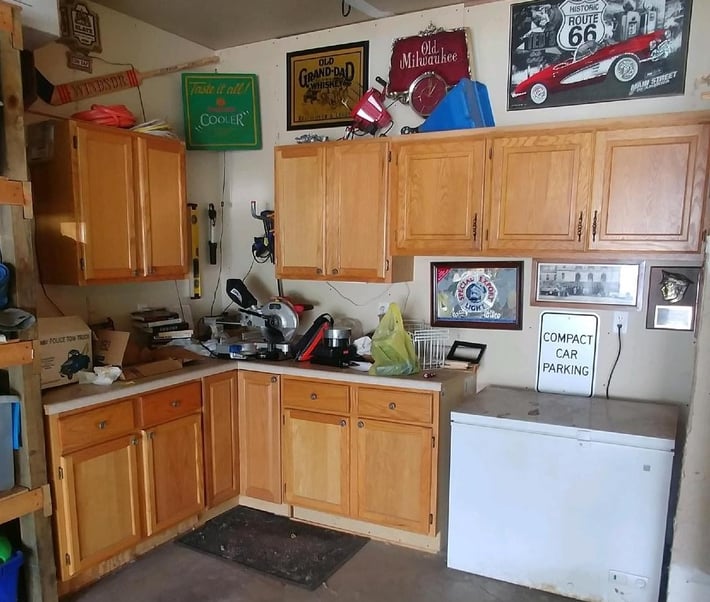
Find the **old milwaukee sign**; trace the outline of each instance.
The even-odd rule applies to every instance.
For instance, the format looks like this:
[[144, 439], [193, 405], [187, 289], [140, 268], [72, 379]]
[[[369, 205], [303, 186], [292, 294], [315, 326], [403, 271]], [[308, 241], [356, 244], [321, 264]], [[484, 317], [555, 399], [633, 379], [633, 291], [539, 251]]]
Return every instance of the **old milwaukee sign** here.
[[467, 30], [463, 28], [449, 31], [437, 29], [432, 26], [416, 36], [396, 39], [393, 43], [387, 92], [389, 97], [399, 97], [406, 101], [410, 85], [420, 75], [427, 72], [434, 72], [443, 78], [449, 86], [455, 85], [463, 78], [471, 78], [468, 37]]

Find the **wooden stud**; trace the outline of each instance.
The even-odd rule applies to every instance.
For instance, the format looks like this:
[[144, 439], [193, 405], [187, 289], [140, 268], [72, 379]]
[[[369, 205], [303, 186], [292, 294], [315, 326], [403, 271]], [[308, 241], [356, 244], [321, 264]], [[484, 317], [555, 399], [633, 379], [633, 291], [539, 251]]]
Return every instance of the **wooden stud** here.
[[26, 514], [32, 513], [38, 510], [42, 510], [44, 506], [43, 489], [39, 488], [32, 490], [28, 490], [22, 487], [16, 487], [8, 491], [0, 494], [0, 524], [16, 519]]
[[0, 345], [0, 367], [7, 367], [21, 365], [29, 363], [33, 361], [33, 348], [31, 340], [1, 344]]

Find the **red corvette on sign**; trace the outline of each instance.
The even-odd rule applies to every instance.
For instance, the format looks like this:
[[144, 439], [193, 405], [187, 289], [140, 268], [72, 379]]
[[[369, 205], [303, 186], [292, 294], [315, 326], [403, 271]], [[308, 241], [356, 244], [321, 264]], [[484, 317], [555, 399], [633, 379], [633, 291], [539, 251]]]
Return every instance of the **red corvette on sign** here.
[[658, 30], [651, 33], [637, 36], [623, 42], [614, 43], [590, 41], [580, 44], [577, 48], [572, 59], [552, 65], [534, 74], [517, 85], [511, 95], [515, 98], [527, 95], [534, 104], [540, 105], [546, 102], [550, 93], [554, 93], [566, 88], [584, 86], [611, 75], [619, 82], [624, 83], [632, 82], [638, 75], [641, 63], [669, 57], [670, 47], [664, 30]]

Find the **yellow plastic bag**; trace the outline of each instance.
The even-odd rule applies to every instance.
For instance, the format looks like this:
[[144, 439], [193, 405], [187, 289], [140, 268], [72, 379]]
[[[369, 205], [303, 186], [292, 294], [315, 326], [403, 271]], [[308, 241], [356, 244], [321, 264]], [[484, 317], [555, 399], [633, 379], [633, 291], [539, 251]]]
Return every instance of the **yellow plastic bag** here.
[[397, 304], [391, 303], [372, 336], [371, 353], [375, 363], [369, 369], [369, 375], [388, 376], [416, 374], [420, 369], [419, 364], [411, 337], [405, 330], [400, 310]]

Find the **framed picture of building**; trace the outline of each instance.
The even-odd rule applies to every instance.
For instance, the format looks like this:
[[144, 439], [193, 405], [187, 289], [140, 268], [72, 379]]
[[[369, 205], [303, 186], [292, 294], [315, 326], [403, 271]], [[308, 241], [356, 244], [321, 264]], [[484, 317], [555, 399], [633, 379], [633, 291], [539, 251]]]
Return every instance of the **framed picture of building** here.
[[531, 304], [543, 306], [557, 305], [574, 306], [581, 308], [588, 308], [601, 305], [608, 306], [640, 307], [641, 299], [639, 292], [642, 288], [644, 263], [575, 263], [571, 261], [551, 261], [534, 259], [531, 298]]

